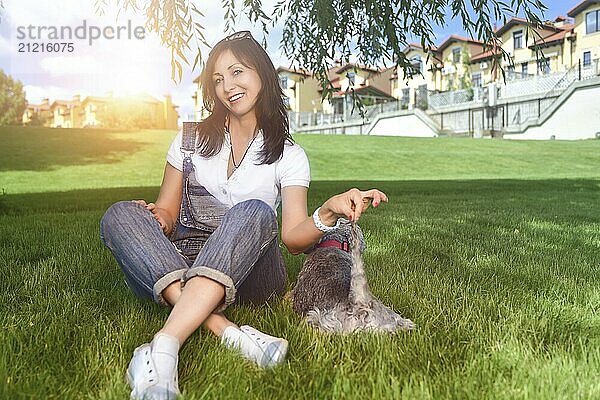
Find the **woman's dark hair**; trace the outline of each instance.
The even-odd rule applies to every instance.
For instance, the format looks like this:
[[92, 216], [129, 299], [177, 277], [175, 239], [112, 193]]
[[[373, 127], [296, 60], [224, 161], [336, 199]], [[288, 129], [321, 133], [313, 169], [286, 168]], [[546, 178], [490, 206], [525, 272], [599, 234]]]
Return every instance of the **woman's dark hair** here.
[[[199, 153], [206, 158], [218, 154], [222, 147], [224, 139], [225, 120], [228, 110], [217, 97], [213, 76], [216, 61], [221, 54], [228, 50], [244, 65], [255, 70], [261, 79], [262, 85], [255, 106], [258, 129], [262, 129], [264, 140], [261, 152], [260, 164], [270, 164], [281, 158], [286, 140], [293, 141], [289, 132], [289, 125], [286, 107], [283, 101], [283, 93], [279, 83], [279, 79], [271, 60], [261, 45], [247, 32], [239, 32], [221, 41], [211, 50], [204, 69], [201, 75], [201, 83], [204, 107], [211, 114], [198, 125], [198, 145]], [[241, 34], [241, 38], [234, 37]]]

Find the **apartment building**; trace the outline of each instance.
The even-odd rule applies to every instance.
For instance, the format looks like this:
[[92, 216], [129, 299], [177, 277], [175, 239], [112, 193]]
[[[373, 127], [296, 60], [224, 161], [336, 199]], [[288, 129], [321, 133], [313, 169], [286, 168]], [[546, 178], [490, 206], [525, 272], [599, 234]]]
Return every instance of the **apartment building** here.
[[30, 104], [25, 111], [22, 120], [24, 125], [31, 125], [34, 120], [41, 121], [45, 127], [61, 128], [110, 127], [119, 121], [139, 118], [143, 114], [144, 122], [149, 128], [164, 129], [177, 129], [178, 119], [177, 106], [173, 104], [170, 94], [162, 101], [146, 94], [141, 94], [133, 97], [100, 97], [88, 96], [82, 101], [80, 95], [74, 95], [71, 100], [64, 100], [56, 99], [51, 103], [46, 98], [41, 105]]
[[[505, 78], [509, 80], [563, 72], [576, 67], [581, 62], [583, 68], [591, 68], [594, 62], [600, 58], [600, 0], [584, 0], [569, 10], [567, 16], [560, 16], [537, 27], [531, 26], [526, 19], [513, 17], [496, 31], [496, 47], [486, 46], [481, 42], [452, 34], [437, 47], [426, 52], [417, 44], [411, 44], [404, 51], [405, 57], [414, 64], [421, 73], [407, 79], [399, 68], [390, 83], [391, 94], [404, 103], [413, 104], [417, 89], [432, 91], [446, 91], [461, 88], [460, 80], [473, 87], [484, 86], [492, 82], [500, 82]], [[505, 74], [502, 74], [498, 66], [502, 66]]]
[[317, 78], [309, 71], [292, 69], [280, 66], [277, 71], [282, 89], [286, 98], [290, 111], [299, 113], [312, 112], [322, 112], [328, 114], [344, 114], [346, 108], [351, 107], [348, 103], [350, 93], [353, 92], [365, 105], [376, 104], [394, 99], [390, 92], [390, 79], [394, 72], [393, 68], [376, 69], [353, 63], [342, 64], [338, 63], [328, 70], [328, 78], [332, 84], [333, 95], [331, 100], [322, 100], [323, 89]]
[[566, 17], [559, 17], [552, 23], [546, 23], [539, 27], [533, 28], [526, 20], [519, 18], [513, 18], [496, 31], [497, 41], [495, 48], [485, 50], [471, 58], [471, 80], [474, 86], [484, 86], [495, 81], [502, 80], [504, 76], [500, 73], [499, 64], [503, 67], [506, 79], [514, 79], [527, 78], [535, 75], [548, 74], [552, 72], [565, 71], [571, 66], [572, 60], [571, 53], [573, 44], [571, 39], [572, 24], [567, 23]]
[[331, 114], [343, 114], [347, 113], [352, 109], [351, 98], [352, 93], [359, 98], [364, 105], [372, 105], [394, 100], [394, 98], [391, 94], [390, 79], [395, 72], [395, 68], [387, 68], [379, 69], [353, 63], [346, 63], [346, 64], [334, 67], [329, 70], [329, 78], [332, 84], [334, 91], [331, 101], [326, 98], [323, 102], [323, 112]]
[[457, 35], [451, 35], [437, 47], [437, 52], [442, 61], [442, 65], [440, 70], [441, 76], [441, 83], [440, 87], [442, 91], [457, 89], [461, 89], [461, 81], [466, 75], [470, 81], [471, 69], [471, 59], [476, 55], [484, 52], [484, 45], [481, 41], [464, 37]]
[[[535, 28], [523, 18], [513, 17], [496, 30], [496, 41], [493, 48], [480, 41], [452, 34], [436, 47], [424, 50], [420, 44], [411, 43], [403, 51], [405, 57], [413, 67], [414, 74], [407, 77], [401, 68], [374, 68], [351, 63], [333, 65], [327, 73], [334, 92], [332, 99], [321, 102], [322, 87], [311, 71], [281, 67], [276, 70], [290, 111], [300, 113], [304, 112], [334, 114], [343, 114], [348, 105], [348, 94], [353, 92], [361, 98], [364, 104], [375, 104], [393, 99], [399, 99], [403, 107], [412, 108], [430, 92], [441, 92], [470, 87], [482, 87], [491, 83], [563, 72], [576, 67], [581, 63], [583, 68], [590, 68], [600, 57], [600, 0], [583, 0], [567, 12], [567, 16], [560, 16]], [[197, 119], [205, 118], [206, 112], [203, 108], [199, 77], [193, 81], [198, 85], [194, 100]]]
[[390, 77], [391, 87], [391, 94], [395, 99], [400, 99], [403, 107], [410, 108], [414, 107], [420, 97], [428, 91], [442, 91], [441, 69], [443, 65], [442, 59], [436, 47], [429, 49], [424, 49], [421, 44], [411, 43], [403, 51], [406, 58], [414, 68], [406, 74], [402, 68], [397, 67], [395, 73]]
[[586, 0], [579, 3], [566, 13], [569, 17], [574, 18], [573, 34], [575, 35], [575, 48], [573, 52], [574, 56], [572, 65], [578, 65], [580, 61], [583, 68], [591, 68], [600, 58], [600, 0]]
[[50, 106], [48, 98], [44, 98], [41, 104], [28, 104], [22, 118], [22, 122], [24, 126], [33, 125], [47, 125], [47, 121], [49, 121], [51, 116]]
[[321, 98], [319, 81], [313, 77], [311, 72], [303, 69], [299, 70], [279, 66], [276, 71], [279, 77], [280, 84], [285, 96], [284, 100], [290, 111], [295, 112], [321, 112], [323, 108]]

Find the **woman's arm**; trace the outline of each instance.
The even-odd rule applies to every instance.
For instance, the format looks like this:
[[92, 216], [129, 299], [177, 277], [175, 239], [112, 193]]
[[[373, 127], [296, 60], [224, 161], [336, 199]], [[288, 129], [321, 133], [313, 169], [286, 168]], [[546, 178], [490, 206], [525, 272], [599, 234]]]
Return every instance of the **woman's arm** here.
[[182, 194], [182, 172], [167, 163], [164, 170], [163, 179], [158, 197], [155, 203], [147, 203], [143, 200], [136, 201], [145, 206], [153, 215], [155, 219], [159, 222], [162, 229], [165, 234], [169, 234], [172, 230], [180, 210]]
[[[323, 236], [323, 232], [316, 228], [312, 216], [307, 216], [307, 188], [300, 186], [289, 186], [282, 189], [282, 241], [292, 254], [298, 254], [309, 248]], [[364, 192], [354, 188], [348, 191], [330, 198], [322, 205], [319, 211], [319, 216], [324, 225], [334, 226], [340, 217], [344, 217], [352, 221], [357, 221], [362, 213], [367, 209], [371, 200], [375, 208], [383, 201], [388, 202], [387, 196], [376, 188]]]

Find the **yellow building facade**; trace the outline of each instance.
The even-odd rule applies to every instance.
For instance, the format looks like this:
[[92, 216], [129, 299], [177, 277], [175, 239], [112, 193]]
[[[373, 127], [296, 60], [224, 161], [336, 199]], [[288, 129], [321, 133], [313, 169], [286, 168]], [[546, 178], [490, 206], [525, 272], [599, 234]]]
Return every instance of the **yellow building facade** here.
[[370, 105], [393, 100], [394, 98], [391, 93], [391, 89], [390, 80], [395, 72], [395, 68], [385, 68], [381, 69], [373, 68], [353, 63], [332, 67], [329, 71], [329, 76], [334, 92], [331, 100], [327, 99], [323, 100], [323, 112], [330, 114], [344, 114], [344, 109], [353, 107], [347, 104], [352, 91], [366, 105]]
[[415, 104], [420, 91], [426, 90], [431, 91], [441, 91], [442, 87], [441, 73], [442, 61], [436, 48], [430, 49], [425, 49], [419, 44], [411, 44], [405, 48], [403, 52], [406, 58], [413, 67], [412, 76], [406, 76], [403, 68], [397, 67], [395, 73], [390, 77], [391, 85], [391, 95], [401, 101], [403, 107], [412, 108]]
[[537, 28], [532, 28], [526, 20], [519, 18], [513, 18], [495, 32], [498, 40], [497, 48], [487, 49], [473, 56], [471, 60], [471, 76], [475, 86], [484, 86], [490, 83], [503, 80], [503, 76], [498, 66], [502, 66], [506, 79], [518, 79], [568, 70], [571, 65], [572, 43], [570, 34], [572, 25], [566, 23], [564, 18], [560, 17], [553, 23], [546, 23]]
[[[532, 27], [526, 19], [513, 17], [496, 31], [497, 48], [486, 47], [482, 42], [455, 35], [451, 35], [438, 46], [427, 53], [417, 44], [411, 44], [404, 51], [405, 56], [409, 61], [413, 60], [423, 74], [418, 74], [406, 79], [401, 68], [397, 70], [390, 83], [390, 91], [394, 97], [405, 103], [413, 104], [416, 90], [425, 87], [430, 91], [445, 91], [458, 89], [457, 80], [468, 79], [473, 87], [484, 86], [492, 82], [503, 82], [504, 77], [510, 80], [554, 73], [560, 73], [576, 68], [581, 64], [582, 68], [597, 68], [600, 57], [600, 0], [584, 0], [567, 12], [568, 17], [560, 16], [552, 21], [547, 21], [538, 27]], [[429, 55], [429, 60], [423, 62]], [[498, 66], [502, 67], [504, 74]]]
[[574, 50], [573, 65], [578, 65], [581, 61], [581, 66], [586, 69], [595, 67], [597, 68], [598, 59], [600, 59], [600, 1], [596, 0], [586, 0], [579, 3], [569, 11], [567, 15], [574, 19], [575, 48]]
[[44, 98], [41, 104], [28, 104], [26, 109], [23, 115], [22, 120], [23, 125], [27, 126], [32, 125], [36, 125], [49, 126], [51, 119], [51, 113], [50, 106], [48, 98]]
[[472, 78], [471, 61], [474, 56], [484, 51], [484, 46], [482, 42], [477, 40], [471, 39], [456, 35], [452, 35], [438, 46], [437, 52], [442, 62], [442, 67], [440, 71], [441, 77], [441, 90], [444, 91], [455, 89], [460, 87], [459, 81], [466, 75], [470, 81]]
[[311, 113], [322, 112], [328, 114], [342, 114], [347, 96], [353, 90], [366, 105], [392, 99], [390, 91], [390, 80], [394, 72], [394, 68], [377, 69], [350, 63], [344, 65], [338, 64], [328, 70], [328, 78], [332, 84], [333, 94], [331, 101], [327, 99], [322, 100], [323, 91], [320, 83], [310, 71], [302, 70], [296, 70], [284, 67], [277, 68], [280, 84], [290, 111], [300, 113]]
[[35, 118], [43, 121], [45, 126], [56, 128], [77, 128], [100, 127], [109, 127], [114, 121], [125, 118], [123, 112], [130, 112], [122, 109], [122, 105], [125, 104], [138, 110], [143, 109], [150, 116], [146, 119], [151, 122], [149, 127], [157, 129], [178, 129], [178, 119], [177, 106], [173, 104], [170, 95], [166, 95], [163, 101], [147, 95], [140, 95], [136, 97], [126, 98], [101, 97], [87, 96], [82, 102], [80, 95], [76, 95], [70, 100], [56, 100], [51, 103], [46, 98], [41, 105], [29, 104], [23, 116], [23, 125], [30, 125]]
[[291, 112], [321, 112], [323, 108], [321, 100], [320, 87], [318, 80], [314, 78], [310, 72], [303, 70], [297, 70], [279, 66], [277, 70], [281, 87], [285, 97], [285, 102]]

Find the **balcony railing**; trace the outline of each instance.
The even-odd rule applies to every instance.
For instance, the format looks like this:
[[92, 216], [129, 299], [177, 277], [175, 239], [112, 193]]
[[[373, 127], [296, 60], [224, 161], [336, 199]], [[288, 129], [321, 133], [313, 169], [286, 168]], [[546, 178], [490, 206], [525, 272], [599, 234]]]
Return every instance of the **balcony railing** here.
[[[427, 110], [429, 114], [443, 129], [457, 132], [472, 133], [481, 129], [496, 130], [517, 126], [540, 117], [555, 101], [560, 95], [576, 81], [600, 76], [600, 59], [595, 59], [585, 65], [581, 63], [567, 71], [553, 74], [537, 75], [514, 73], [511, 80], [499, 83], [496, 87], [497, 93], [495, 106], [485, 102], [485, 88], [479, 87], [438, 93], [422, 91], [415, 98], [415, 106]], [[341, 114], [331, 114], [306, 112], [302, 113], [289, 113], [290, 125], [292, 132], [302, 127], [327, 126], [344, 122], [365, 124], [374, 120], [378, 114], [406, 109], [408, 106], [406, 97], [399, 100], [363, 107], [363, 117], [356, 109], [347, 113], [346, 118]]]

